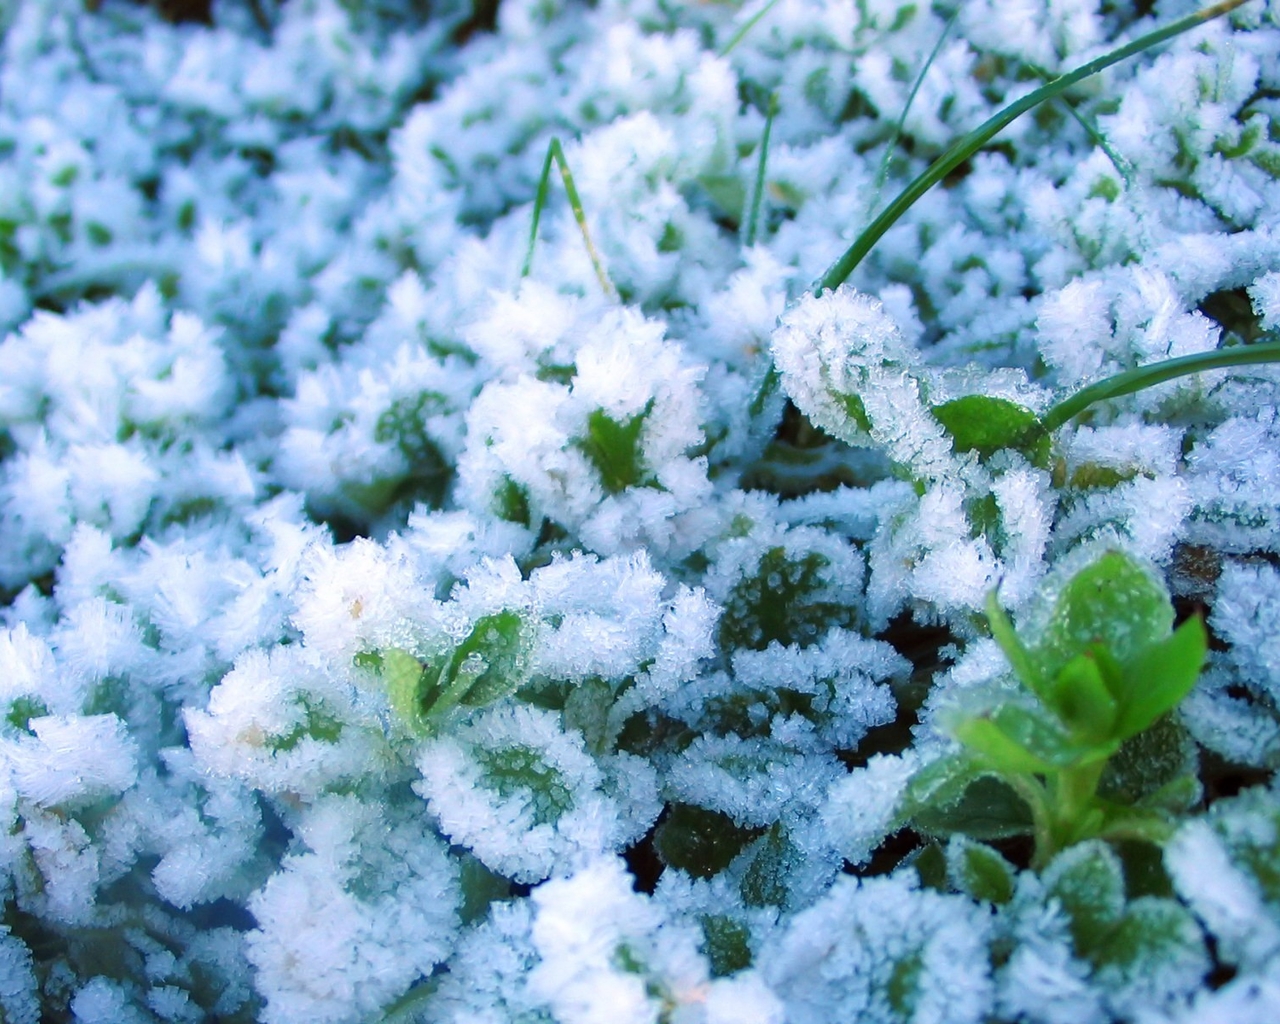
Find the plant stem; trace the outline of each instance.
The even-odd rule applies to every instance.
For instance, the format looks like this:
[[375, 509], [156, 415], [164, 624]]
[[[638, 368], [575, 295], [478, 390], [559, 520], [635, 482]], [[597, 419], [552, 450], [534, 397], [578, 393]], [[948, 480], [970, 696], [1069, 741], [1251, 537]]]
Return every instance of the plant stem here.
[[926, 75], [939, 53], [963, 8], [959, 3], [945, 24], [934, 47], [918, 73], [883, 154], [874, 183], [872, 199], [869, 205], [869, 213], [873, 211], [878, 204], [881, 191], [887, 179], [892, 154], [902, 134], [906, 118]]
[[723, 57], [727, 56], [755, 26], [776, 4], [778, 0], [768, 0], [760, 10], [743, 24], [719, 52], [718, 56]]
[[520, 276], [524, 278], [530, 273], [542, 210], [546, 202], [549, 190], [550, 171], [553, 159], [559, 169], [572, 212], [580, 231], [597, 277], [606, 296], [612, 299], [617, 297], [617, 292], [604, 269], [602, 262], [590, 236], [582, 203], [558, 137], [551, 137], [535, 196], [529, 240]]
[[1223, 0], [1140, 37], [1055, 79], [1008, 105], [981, 125], [952, 144], [888, 206], [862, 233], [853, 244], [826, 272], [814, 286], [814, 295], [820, 295], [844, 282], [885, 232], [926, 192], [981, 148], [1020, 115], [1063, 92], [1084, 79], [1145, 50], [1242, 6], [1248, 0]]
[[773, 123], [778, 109], [777, 94], [771, 93], [767, 103], [766, 120], [763, 132], [754, 189], [745, 238], [745, 245], [749, 248], [755, 245], [759, 218], [765, 186], [767, 159]]
[[1041, 419], [1041, 427], [1051, 433], [1096, 402], [1129, 394], [1180, 377], [1226, 367], [1280, 362], [1280, 341], [1234, 346], [1176, 358], [1146, 365], [1106, 378], [1084, 388], [1050, 408]]

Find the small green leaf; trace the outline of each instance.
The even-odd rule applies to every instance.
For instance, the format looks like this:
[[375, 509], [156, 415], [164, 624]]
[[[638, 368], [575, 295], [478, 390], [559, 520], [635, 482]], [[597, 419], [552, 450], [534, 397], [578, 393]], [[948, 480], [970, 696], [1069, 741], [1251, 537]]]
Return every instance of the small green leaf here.
[[1088, 654], [1082, 654], [1066, 664], [1059, 673], [1050, 690], [1050, 704], [1077, 737], [1087, 742], [1107, 739], [1117, 717], [1117, 705], [1103, 680], [1097, 660]]
[[1065, 664], [1093, 645], [1105, 646], [1122, 665], [1140, 650], [1168, 636], [1175, 615], [1166, 590], [1146, 569], [1121, 551], [1109, 551], [1072, 577], [1059, 595], [1050, 620], [1032, 653], [1048, 676], [1055, 676]]
[[959, 723], [953, 730], [955, 737], [966, 746], [975, 751], [987, 761], [991, 767], [1003, 773], [1022, 773], [1045, 774], [1054, 771], [1054, 766], [1013, 738], [993, 718], [973, 718]]
[[573, 795], [561, 772], [544, 758], [543, 751], [527, 746], [515, 745], [492, 749], [484, 747], [476, 747], [473, 755], [482, 770], [481, 785], [496, 792], [503, 797], [519, 796], [524, 798], [536, 824], [553, 824], [574, 806]]
[[948, 876], [955, 888], [976, 900], [985, 901], [999, 905], [1009, 902], [1013, 898], [1015, 883], [1015, 869], [999, 852], [987, 845], [957, 836], [947, 847]]
[[528, 676], [530, 639], [524, 618], [516, 611], [504, 610], [477, 620], [471, 633], [456, 650], [453, 661], [458, 665], [457, 679], [469, 678], [469, 684], [460, 698], [461, 703], [474, 707], [485, 706], [515, 691]]
[[477, 620], [470, 634], [453, 651], [434, 657], [426, 665], [407, 652], [397, 648], [388, 648], [382, 652], [382, 674], [392, 708], [411, 731], [419, 735], [427, 735], [445, 714], [460, 703], [473, 707], [484, 706], [512, 693], [526, 681], [529, 670], [530, 632], [519, 612], [504, 610]]
[[1046, 774], [1062, 768], [1085, 764], [1108, 756], [1114, 748], [1100, 749], [1088, 744], [1082, 746], [1073, 739], [1057, 721], [1044, 710], [1029, 704], [1009, 703], [991, 710], [982, 716], [962, 720], [956, 723], [952, 731], [956, 738], [986, 759], [992, 767], [1002, 772]]
[[741, 829], [727, 815], [689, 804], [673, 804], [654, 834], [654, 846], [663, 863], [685, 871], [696, 877], [710, 877], [727, 867], [747, 843], [760, 834], [760, 829]]
[[991, 632], [1019, 680], [1031, 691], [1043, 697], [1046, 690], [1045, 679], [1040, 670], [1040, 665], [1027, 649], [1018, 636], [1009, 617], [999, 603], [997, 593], [993, 590], [987, 596], [986, 611]]
[[1173, 900], [1149, 896], [1132, 901], [1120, 919], [1103, 939], [1091, 948], [1086, 955], [1096, 968], [1104, 968], [1103, 980], [1135, 980], [1159, 971], [1173, 969], [1185, 976], [1203, 972], [1210, 967], [1201, 930], [1190, 910]]
[[1170, 711], [1187, 695], [1197, 682], [1207, 654], [1208, 641], [1206, 629], [1200, 618], [1194, 617], [1185, 622], [1168, 638], [1148, 646], [1127, 661], [1124, 667], [1127, 691], [1121, 705], [1115, 733], [1122, 738], [1132, 736], [1149, 727], [1156, 719]]
[[389, 648], [382, 651], [381, 658], [383, 679], [393, 711], [414, 731], [424, 731], [426, 723], [426, 711], [430, 706], [433, 687], [427, 683], [427, 668], [414, 656], [399, 648]]
[[722, 977], [733, 974], [750, 966], [752, 962], [752, 955], [749, 944], [750, 935], [747, 926], [727, 915], [710, 914], [699, 917], [704, 938], [703, 947], [711, 966], [712, 977]]
[[1050, 439], [1031, 410], [1004, 398], [976, 394], [961, 397], [932, 407], [931, 412], [952, 438], [953, 448], [956, 452], [975, 451], [983, 461], [1002, 449], [1012, 449], [1022, 452], [1033, 465], [1047, 467], [1050, 450]]
[[1026, 801], [1009, 785], [997, 777], [987, 774], [977, 777], [952, 803], [921, 806], [912, 819], [915, 829], [930, 835], [951, 835], [959, 833], [980, 840], [998, 840], [1027, 834], [1033, 831], [1032, 813]]
[[1076, 953], [1087, 958], [1105, 942], [1113, 926], [1119, 921], [1124, 909], [1125, 897], [1123, 870], [1118, 857], [1106, 844], [1098, 841], [1087, 841], [1068, 849], [1056, 857], [1045, 870], [1043, 878], [1047, 895], [1057, 899], [1071, 920], [1071, 927]]
[[644, 483], [647, 478], [639, 445], [639, 437], [646, 421], [653, 408], [654, 400], [650, 399], [644, 410], [621, 423], [600, 409], [593, 410], [588, 417], [586, 437], [579, 441], [579, 446], [599, 472], [606, 491], [614, 495], [629, 487]]
[[967, 790], [979, 779], [990, 775], [991, 769], [972, 755], [962, 753], [943, 757], [930, 763], [915, 773], [907, 787], [902, 802], [899, 823], [903, 824], [917, 815], [935, 809], [944, 809], [959, 804]]

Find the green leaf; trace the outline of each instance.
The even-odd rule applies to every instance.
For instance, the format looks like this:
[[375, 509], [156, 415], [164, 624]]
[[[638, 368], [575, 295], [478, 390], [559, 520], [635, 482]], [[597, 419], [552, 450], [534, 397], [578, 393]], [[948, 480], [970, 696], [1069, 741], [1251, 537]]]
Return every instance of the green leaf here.
[[520, 612], [504, 610], [477, 620], [470, 634], [453, 650], [423, 663], [403, 649], [389, 648], [382, 652], [382, 673], [391, 706], [410, 731], [420, 735], [428, 735], [445, 714], [460, 703], [473, 707], [485, 706], [512, 693], [526, 681], [530, 666], [531, 632]]
[[950, 804], [921, 805], [912, 819], [915, 828], [929, 835], [951, 835], [959, 833], [978, 840], [997, 840], [1031, 833], [1034, 825], [1030, 808], [1021, 795], [1005, 782], [989, 773], [975, 778]]
[[966, 752], [942, 757], [928, 764], [914, 774], [905, 791], [900, 810], [899, 824], [904, 824], [919, 814], [956, 805], [962, 800], [966, 792], [977, 780], [991, 774], [990, 767]]
[[1150, 726], [1156, 719], [1170, 711], [1187, 695], [1197, 682], [1207, 654], [1208, 640], [1206, 629], [1200, 618], [1194, 617], [1185, 622], [1168, 638], [1148, 646], [1129, 659], [1124, 666], [1127, 693], [1123, 696], [1115, 733], [1122, 738], [1133, 736]]
[[1034, 466], [1047, 467], [1050, 451], [1050, 439], [1034, 413], [1025, 407], [1004, 398], [976, 394], [962, 397], [931, 407], [932, 413], [951, 437], [955, 452], [974, 451], [983, 461], [1002, 449], [1012, 449], [1022, 452]]
[[[957, 724], [953, 731], [955, 738], [984, 758], [992, 768], [1004, 773], [1020, 773], [1047, 774], [1053, 771], [1055, 766], [1031, 751], [1022, 743], [1010, 736], [994, 718], [972, 718]], [[1008, 717], [1002, 710], [995, 713]]]
[[709, 961], [713, 978], [728, 976], [751, 966], [752, 956], [749, 943], [750, 934], [746, 925], [727, 915], [717, 914], [706, 914], [699, 918], [704, 938], [703, 947]]
[[546, 760], [542, 751], [528, 746], [515, 745], [496, 748], [476, 747], [473, 754], [482, 771], [481, 785], [496, 792], [503, 797], [518, 795], [525, 798], [535, 824], [553, 824], [574, 806], [573, 795], [561, 772]]
[[1000, 905], [1010, 901], [1014, 893], [1016, 874], [1012, 865], [997, 851], [989, 846], [958, 836], [947, 847], [948, 876], [954, 887], [974, 899]]
[[577, 443], [599, 472], [606, 491], [611, 494], [619, 493], [629, 487], [644, 483], [647, 478], [639, 445], [640, 434], [653, 407], [655, 401], [651, 398], [644, 410], [621, 423], [600, 409], [593, 410], [588, 416], [586, 436]]
[[415, 657], [400, 648], [389, 648], [382, 651], [381, 657], [383, 679], [393, 711], [415, 732], [426, 731], [426, 711], [430, 706], [434, 693], [434, 679], [428, 681], [428, 669]]
[[1046, 683], [1038, 662], [1027, 649], [1015, 631], [1012, 622], [998, 602], [997, 592], [993, 590], [987, 596], [986, 611], [991, 632], [1019, 680], [1030, 690], [1043, 698], [1046, 691]]
[[[1182, 812], [1199, 800], [1199, 786], [1196, 782], [1196, 792], [1184, 806], [1175, 806], [1179, 799], [1190, 795], [1181, 780], [1195, 779], [1198, 772], [1196, 746], [1185, 729], [1174, 716], [1167, 715], [1159, 719], [1148, 729], [1124, 741], [1116, 753], [1109, 761], [1099, 783], [1098, 795], [1110, 801], [1127, 805], [1159, 806]], [[1166, 796], [1155, 797], [1166, 786], [1173, 787]]]
[[760, 834], [761, 829], [741, 829], [727, 815], [693, 805], [673, 804], [654, 834], [654, 846], [664, 864], [683, 870], [696, 877], [708, 878], [727, 867], [747, 843]]
[[1086, 955], [1096, 968], [1105, 968], [1103, 980], [1116, 982], [1135, 981], [1159, 971], [1172, 969], [1185, 976], [1205, 971], [1210, 966], [1200, 928], [1190, 910], [1173, 900], [1149, 896], [1134, 900], [1104, 938], [1091, 948]]
[[1002, 772], [1047, 774], [1062, 768], [1077, 766], [1106, 757], [1114, 748], [1102, 749], [1089, 744], [1081, 745], [1046, 711], [1031, 705], [1009, 703], [995, 708], [984, 715], [961, 720], [954, 725], [952, 731], [956, 738], [987, 760], [991, 767]]
[[1057, 900], [1068, 915], [1076, 952], [1087, 958], [1105, 942], [1113, 926], [1119, 921], [1124, 909], [1125, 897], [1123, 870], [1118, 857], [1106, 844], [1099, 841], [1087, 841], [1070, 848], [1058, 855], [1045, 870], [1043, 878], [1047, 895]]
[[1076, 736], [1085, 741], [1106, 741], [1117, 718], [1117, 704], [1105, 684], [1097, 661], [1089, 654], [1083, 654], [1067, 663], [1059, 673], [1050, 690], [1049, 702]]
[[1121, 551], [1109, 551], [1077, 573], [1064, 587], [1058, 598], [1049, 622], [1032, 653], [1046, 675], [1053, 677], [1070, 661], [1093, 645], [1106, 647], [1122, 665], [1142, 649], [1165, 638], [1172, 627], [1174, 612], [1166, 590], [1146, 569]]
[[457, 667], [457, 680], [467, 679], [468, 683], [460, 698], [461, 703], [475, 707], [490, 704], [515, 691], [528, 677], [531, 639], [524, 617], [514, 610], [503, 610], [478, 620], [469, 636], [458, 647], [453, 660]]

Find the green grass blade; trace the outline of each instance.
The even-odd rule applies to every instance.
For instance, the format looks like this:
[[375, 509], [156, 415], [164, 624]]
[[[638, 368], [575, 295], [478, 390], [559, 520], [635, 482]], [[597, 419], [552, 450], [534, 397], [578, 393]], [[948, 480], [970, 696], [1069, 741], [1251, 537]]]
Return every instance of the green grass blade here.
[[1109, 141], [1072, 105], [1059, 96], [1059, 103], [1079, 124], [1097, 147], [1103, 151], [1120, 175], [1127, 188], [1132, 189], [1135, 179], [1133, 165], [1111, 145]]
[[1050, 408], [1040, 420], [1045, 431], [1054, 431], [1097, 402], [1122, 396], [1177, 378], [1220, 368], [1280, 362], [1280, 341], [1234, 346], [1176, 358], [1146, 365], [1106, 378], [1084, 388]]
[[889, 167], [893, 152], [902, 134], [906, 119], [925, 77], [938, 55], [960, 14], [962, 7], [958, 5], [945, 24], [932, 50], [920, 70], [914, 82], [886, 147], [878, 168], [873, 188], [873, 196], [869, 209], [873, 211], [879, 202], [880, 194], [887, 179]]
[[604, 268], [602, 261], [590, 235], [583, 206], [561, 144], [557, 137], [551, 137], [543, 166], [535, 199], [529, 241], [520, 277], [527, 277], [530, 272], [541, 214], [548, 195], [550, 170], [553, 159], [560, 173], [572, 213], [581, 233], [594, 270], [604, 292], [611, 299], [617, 298], [617, 293]]
[[814, 286], [814, 293], [820, 295], [844, 282], [885, 232], [926, 192], [985, 145], [1013, 121], [1046, 100], [1054, 98], [1081, 81], [1113, 65], [1242, 6], [1248, 0], [1222, 0], [1140, 37], [1055, 79], [1008, 105], [977, 128], [960, 138], [938, 157], [930, 167], [908, 185], [862, 233], [853, 244], [826, 272]]
[[725, 57], [749, 34], [759, 21], [763, 19], [776, 4], [779, 0], [769, 0], [766, 4], [754, 15], [744, 23], [719, 52], [718, 56]]
[[553, 138], [549, 144], [542, 168], [535, 196], [529, 238], [520, 276], [524, 278], [530, 274], [542, 211], [547, 201], [551, 168], [555, 149], [559, 144], [557, 139]]
[[773, 123], [778, 110], [777, 93], [771, 93], [768, 100], [765, 125], [762, 137], [755, 179], [754, 191], [746, 229], [745, 244], [748, 248], [754, 246], [757, 237], [759, 218], [765, 187], [767, 160]]

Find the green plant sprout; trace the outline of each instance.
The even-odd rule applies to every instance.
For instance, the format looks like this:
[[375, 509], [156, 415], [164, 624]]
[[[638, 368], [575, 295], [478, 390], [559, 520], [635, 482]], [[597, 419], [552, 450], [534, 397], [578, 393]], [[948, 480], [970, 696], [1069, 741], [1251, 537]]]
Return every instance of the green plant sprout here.
[[356, 664], [380, 672], [392, 710], [411, 733], [419, 737], [431, 735], [458, 704], [473, 708], [488, 705], [514, 692], [527, 679], [532, 642], [531, 629], [523, 616], [514, 610], [504, 610], [480, 618], [465, 639], [447, 651], [423, 661], [408, 651], [395, 647], [357, 655]]
[[617, 299], [617, 291], [609, 278], [590, 235], [582, 203], [560, 141], [557, 137], [552, 137], [549, 143], [535, 196], [528, 246], [521, 270], [521, 279], [529, 276], [538, 235], [538, 229], [543, 209], [548, 198], [551, 165], [554, 161], [559, 170], [573, 215], [581, 233], [596, 275], [606, 296], [611, 299]]
[[1163, 841], [1171, 834], [1175, 814], [1186, 810], [1200, 796], [1196, 776], [1176, 753], [1182, 740], [1178, 729], [1169, 727], [1155, 740], [1175, 750], [1173, 771], [1137, 779], [1123, 778], [1123, 747], [1152, 743], [1142, 736], [1163, 720], [1194, 687], [1207, 655], [1207, 631], [1197, 616], [1173, 630], [1174, 612], [1165, 587], [1127, 554], [1110, 550], [1068, 580], [1034, 643], [1019, 635], [992, 593], [986, 606], [992, 636], [1002, 649], [1020, 686], [1015, 691], [1002, 684], [967, 692], [943, 724], [964, 749], [924, 767], [909, 784], [905, 815], [924, 831], [992, 838], [1031, 833], [1036, 844], [1032, 865], [1041, 869], [1061, 850], [1088, 839]]

